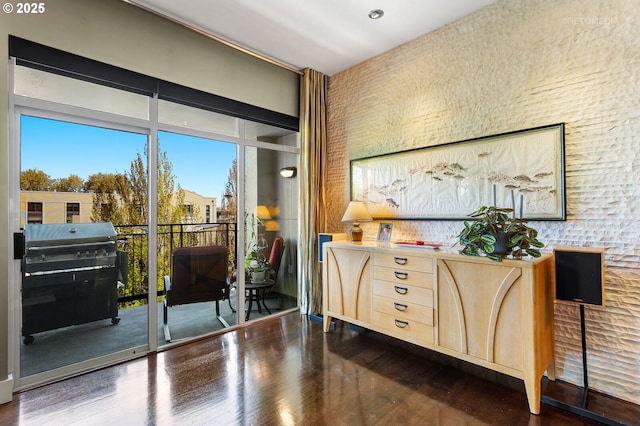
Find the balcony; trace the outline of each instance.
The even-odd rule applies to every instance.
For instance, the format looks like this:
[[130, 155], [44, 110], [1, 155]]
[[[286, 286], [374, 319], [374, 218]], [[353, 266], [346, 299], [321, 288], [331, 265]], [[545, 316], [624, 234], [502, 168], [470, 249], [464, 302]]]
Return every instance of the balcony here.
[[[127, 283], [118, 289], [118, 323], [113, 325], [111, 320], [103, 320], [37, 333], [32, 344], [20, 343], [20, 376], [26, 377], [65, 366], [116, 353], [126, 353], [134, 348], [146, 345], [148, 340], [148, 299], [149, 295], [147, 262], [148, 240], [147, 226], [121, 226], [116, 228], [119, 250], [126, 253], [127, 269]], [[236, 223], [217, 223], [213, 224], [165, 224], [158, 226], [157, 257], [158, 261], [157, 320], [158, 346], [165, 344], [163, 329], [163, 277], [170, 274], [171, 250], [178, 247], [216, 245], [227, 245], [230, 249], [229, 274], [235, 269]], [[177, 306], [169, 308], [169, 323], [173, 342], [223, 330], [223, 326], [215, 317], [215, 302], [203, 302]], [[273, 292], [266, 302], [272, 313], [283, 311], [297, 306], [297, 299], [280, 294], [276, 285]], [[220, 302], [220, 315], [231, 325], [235, 325], [237, 316], [231, 309], [238, 310], [237, 289], [232, 289], [231, 298]], [[265, 310], [259, 312], [254, 304], [250, 317], [251, 322], [269, 315]]]

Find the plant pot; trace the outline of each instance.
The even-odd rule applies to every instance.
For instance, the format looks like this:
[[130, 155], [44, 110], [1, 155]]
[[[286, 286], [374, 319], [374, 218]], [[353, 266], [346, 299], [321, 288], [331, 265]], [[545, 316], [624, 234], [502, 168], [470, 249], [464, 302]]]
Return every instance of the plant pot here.
[[266, 271], [255, 271], [251, 273], [251, 282], [254, 283], [262, 283], [265, 281], [266, 275]]
[[494, 250], [491, 254], [503, 256], [511, 254], [512, 248], [508, 247], [508, 242], [512, 236], [512, 233], [501, 232], [495, 233], [489, 232], [485, 235], [490, 235], [494, 237], [496, 241], [494, 245]]

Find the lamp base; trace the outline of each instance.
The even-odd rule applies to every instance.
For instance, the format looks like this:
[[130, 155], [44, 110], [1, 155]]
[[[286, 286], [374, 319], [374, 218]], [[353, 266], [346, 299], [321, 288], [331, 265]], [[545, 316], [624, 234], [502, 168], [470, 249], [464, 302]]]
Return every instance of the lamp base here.
[[355, 222], [351, 230], [351, 238], [353, 242], [361, 242], [362, 240], [363, 234], [363, 230], [360, 228], [359, 223]]

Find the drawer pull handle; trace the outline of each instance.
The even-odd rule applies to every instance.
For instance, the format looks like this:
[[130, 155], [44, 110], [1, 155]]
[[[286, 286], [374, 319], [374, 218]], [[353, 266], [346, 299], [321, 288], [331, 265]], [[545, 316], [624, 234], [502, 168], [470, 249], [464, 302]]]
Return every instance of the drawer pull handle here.
[[408, 322], [395, 319], [395, 326], [402, 329], [407, 327], [409, 324]]
[[407, 258], [394, 256], [394, 260], [396, 264], [401, 265], [406, 265], [408, 260]]
[[396, 278], [402, 280], [406, 280], [408, 276], [408, 273], [404, 272], [393, 271]]
[[394, 301], [394, 306], [397, 311], [404, 312], [407, 310], [408, 306], [409, 305], [402, 304], [395, 302]]
[[395, 286], [394, 285], [395, 292], [402, 295], [407, 294], [408, 290], [408, 288], [407, 287]]

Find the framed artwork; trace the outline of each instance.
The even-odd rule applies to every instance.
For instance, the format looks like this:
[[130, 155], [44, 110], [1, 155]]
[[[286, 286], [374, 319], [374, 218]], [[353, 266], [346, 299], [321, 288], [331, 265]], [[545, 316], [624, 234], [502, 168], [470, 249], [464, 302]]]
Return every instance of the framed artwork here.
[[388, 222], [383, 222], [379, 224], [379, 229], [377, 239], [378, 242], [390, 242], [391, 240], [391, 236], [393, 225], [392, 223]]
[[518, 216], [531, 220], [565, 220], [565, 202], [564, 123], [547, 126], [372, 157], [350, 160], [351, 199], [363, 201], [374, 219], [381, 220], [402, 219], [432, 219], [451, 220], [466, 219], [470, 213], [485, 205], [513, 208]]

